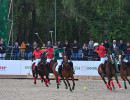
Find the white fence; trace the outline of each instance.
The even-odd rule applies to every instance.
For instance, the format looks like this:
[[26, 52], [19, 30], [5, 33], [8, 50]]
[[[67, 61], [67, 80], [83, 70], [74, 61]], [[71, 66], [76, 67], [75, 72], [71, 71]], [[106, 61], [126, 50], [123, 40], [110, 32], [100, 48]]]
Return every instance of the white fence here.
[[[32, 63], [31, 61], [23, 60], [0, 60], [0, 75], [32, 75], [32, 71], [31, 68]], [[83, 76], [81, 75], [92, 76], [99, 76], [98, 73], [98, 71], [97, 70], [100, 63], [100, 61], [73, 61], [75, 71], [75, 75], [79, 75]]]

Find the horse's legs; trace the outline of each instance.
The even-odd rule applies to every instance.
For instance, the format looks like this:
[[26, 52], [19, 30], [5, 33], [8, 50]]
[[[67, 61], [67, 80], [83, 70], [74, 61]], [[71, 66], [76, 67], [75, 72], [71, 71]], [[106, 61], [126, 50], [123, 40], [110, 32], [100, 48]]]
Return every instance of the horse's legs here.
[[75, 86], [74, 77], [73, 74], [71, 77], [73, 84], [72, 90], [74, 90]]
[[127, 77], [126, 75], [125, 78], [128, 82], [130, 86], [130, 81]]
[[112, 78], [110, 81], [113, 88], [114, 91], [115, 89], [115, 88]]
[[69, 77], [65, 77], [66, 81], [68, 84], [70, 91], [72, 91], [68, 78]]
[[41, 80], [41, 83], [43, 83], [43, 76], [41, 75], [39, 75]]
[[111, 78], [109, 76], [108, 78], [108, 82], [109, 88], [112, 92], [112, 88], [110, 82], [111, 82]]
[[57, 87], [58, 90], [59, 88], [58, 79], [58, 75], [55, 75]]
[[46, 87], [48, 87], [48, 85], [46, 80], [43, 75], [44, 84], [45, 82]]
[[51, 84], [50, 83], [49, 75], [46, 75], [46, 76], [47, 83]]
[[119, 82], [116, 74], [114, 76], [119, 87], [120, 89], [121, 87], [121, 86]]
[[36, 84], [35, 72], [33, 70], [33, 74], [34, 84]]
[[101, 76], [101, 77], [105, 84], [108, 89], [109, 89], [109, 87], [104, 77]]
[[121, 77], [123, 80], [124, 81], [124, 85], [125, 89], [127, 89], [126, 82], [125, 78], [121, 75]]

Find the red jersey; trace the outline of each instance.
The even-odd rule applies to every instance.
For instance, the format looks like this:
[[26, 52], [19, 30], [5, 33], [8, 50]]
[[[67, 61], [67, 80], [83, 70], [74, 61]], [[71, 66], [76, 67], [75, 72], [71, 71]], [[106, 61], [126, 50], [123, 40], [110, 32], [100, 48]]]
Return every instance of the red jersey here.
[[35, 56], [35, 59], [40, 59], [43, 54], [44, 54], [42, 50], [36, 51], [36, 49], [33, 53], [33, 56]]
[[99, 54], [100, 58], [104, 58], [106, 53], [106, 50], [104, 46], [99, 46], [99, 49], [94, 50]]
[[56, 50], [52, 48], [50, 49], [46, 49], [45, 53], [47, 53], [47, 57], [48, 59], [52, 59], [53, 57], [53, 55], [55, 51]]

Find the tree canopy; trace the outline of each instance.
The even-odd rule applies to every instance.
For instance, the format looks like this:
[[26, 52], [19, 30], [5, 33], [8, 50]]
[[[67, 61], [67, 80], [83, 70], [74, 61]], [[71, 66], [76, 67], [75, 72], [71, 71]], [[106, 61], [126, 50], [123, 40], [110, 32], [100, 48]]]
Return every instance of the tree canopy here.
[[[120, 39], [124, 39], [127, 43], [130, 39], [130, 0], [56, 0], [57, 2], [57, 40], [61, 40], [63, 41], [68, 40], [71, 42], [75, 39], [76, 39], [80, 42], [88, 42], [90, 37], [94, 39], [94, 41], [101, 42], [105, 40], [103, 39], [108, 39], [106, 40], [111, 41], [114, 39], [118, 40]], [[14, 35], [15, 41], [21, 42], [22, 41], [26, 41], [30, 42], [37, 41], [38, 39], [34, 33], [38, 32], [42, 40], [45, 42], [51, 38], [49, 31], [52, 30], [54, 31], [54, 18], [55, 14], [54, 10], [55, 6], [54, 7], [55, 0], [14, 0]]]

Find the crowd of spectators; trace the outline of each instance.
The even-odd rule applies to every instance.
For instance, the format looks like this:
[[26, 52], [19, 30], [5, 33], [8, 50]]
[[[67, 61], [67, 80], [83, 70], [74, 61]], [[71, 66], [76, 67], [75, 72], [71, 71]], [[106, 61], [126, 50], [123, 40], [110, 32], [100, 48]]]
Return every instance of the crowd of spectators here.
[[[53, 48], [56, 49], [57, 49], [58, 45], [61, 44], [63, 45], [63, 48], [68, 57], [68, 59], [77, 60], [99, 60], [98, 54], [95, 51], [93, 38], [92, 40], [92, 37], [88, 43], [81, 44], [76, 41], [78, 40], [74, 40], [74, 42], [72, 43], [68, 43], [70, 42], [66, 40], [65, 43], [63, 43], [60, 41], [54, 43]], [[12, 51], [13, 55], [13, 59], [16, 60], [23, 59], [27, 60], [31, 60], [31, 59], [33, 52], [36, 48], [38, 44], [36, 43], [38, 42], [34, 42], [32, 45], [29, 43], [27, 42], [26, 44], [24, 41], [20, 44], [17, 42], [15, 42], [15, 46], [14, 44]], [[117, 44], [116, 40], [113, 40], [113, 44], [111, 46], [107, 41], [106, 39], [103, 44], [102, 42], [101, 45], [105, 47], [107, 52], [108, 51], [111, 50], [113, 52], [114, 52], [116, 47], [117, 47], [125, 53], [128, 60], [130, 61], [130, 43], [124, 44], [123, 39], [122, 41], [121, 39], [119, 44]], [[0, 41], [0, 60], [4, 60], [6, 56], [6, 44], [2, 38]], [[44, 53], [47, 48], [47, 45], [52, 43], [49, 41], [48, 40], [47, 44], [42, 44], [41, 49]]]

